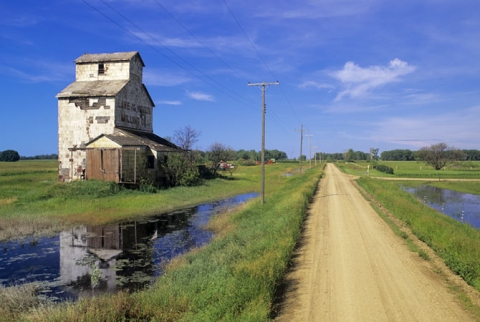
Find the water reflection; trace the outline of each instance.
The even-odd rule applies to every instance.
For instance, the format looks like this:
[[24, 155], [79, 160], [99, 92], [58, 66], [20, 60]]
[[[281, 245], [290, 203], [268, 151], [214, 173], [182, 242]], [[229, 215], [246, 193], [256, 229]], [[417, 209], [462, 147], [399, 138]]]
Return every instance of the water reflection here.
[[430, 186], [425, 185], [415, 188], [408, 188], [404, 187], [405, 190], [412, 194], [417, 198], [431, 207], [459, 221], [467, 223], [476, 228], [480, 228], [480, 195], [476, 195]]
[[[52, 298], [62, 300], [94, 295], [122, 290], [131, 291], [143, 288], [153, 282], [155, 278], [161, 275], [163, 264], [176, 256], [196, 247], [200, 247], [210, 241], [212, 233], [203, 228], [213, 214], [223, 208], [243, 202], [258, 195], [251, 193], [225, 200], [153, 217], [144, 220], [118, 223], [105, 226], [80, 226], [61, 233], [57, 237], [5, 242], [0, 257], [0, 283], [4, 285], [21, 284], [34, 281], [43, 281], [49, 284], [44, 294]], [[90, 282], [93, 269], [100, 271], [99, 283], [93, 289]]]

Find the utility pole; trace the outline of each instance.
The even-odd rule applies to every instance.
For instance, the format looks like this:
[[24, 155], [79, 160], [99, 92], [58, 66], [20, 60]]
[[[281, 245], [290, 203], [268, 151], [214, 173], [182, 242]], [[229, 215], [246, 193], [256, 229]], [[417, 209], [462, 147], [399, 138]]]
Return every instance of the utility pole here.
[[261, 86], [262, 88], [262, 136], [261, 159], [261, 204], [264, 204], [265, 177], [265, 155], [264, 157], [265, 149], [265, 90], [266, 86], [274, 85], [278, 85], [279, 84], [278, 80], [277, 82], [273, 82], [267, 83], [265, 82], [252, 84], [248, 82], [248, 86]]
[[296, 132], [300, 132], [300, 164], [300, 175], [302, 175], [302, 155], [303, 137], [303, 131], [308, 132], [308, 130], [303, 130], [303, 125], [301, 125], [301, 129], [299, 130], [295, 130]]
[[316, 168], [316, 162], [317, 158], [316, 155], [317, 153], [316, 152], [317, 146], [313, 146], [314, 150], [314, 156], [315, 164], [314, 164]]
[[310, 141], [310, 137], [314, 135], [311, 134], [307, 134], [309, 135], [304, 135], [308, 137], [309, 153], [309, 160], [310, 170], [312, 166], [311, 163], [311, 150]]

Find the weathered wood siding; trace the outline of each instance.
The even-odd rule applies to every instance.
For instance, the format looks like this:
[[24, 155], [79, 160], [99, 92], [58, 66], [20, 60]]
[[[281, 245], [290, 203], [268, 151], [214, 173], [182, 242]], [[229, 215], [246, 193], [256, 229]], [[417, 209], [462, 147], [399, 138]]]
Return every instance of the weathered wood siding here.
[[89, 180], [93, 179], [107, 181], [111, 181], [120, 182], [120, 175], [121, 171], [120, 164], [120, 149], [87, 149], [87, 154], [86, 179]]
[[142, 179], [149, 179], [151, 175], [149, 170], [147, 167], [147, 148], [124, 148], [121, 153], [122, 167], [121, 182], [130, 183], [138, 183]]

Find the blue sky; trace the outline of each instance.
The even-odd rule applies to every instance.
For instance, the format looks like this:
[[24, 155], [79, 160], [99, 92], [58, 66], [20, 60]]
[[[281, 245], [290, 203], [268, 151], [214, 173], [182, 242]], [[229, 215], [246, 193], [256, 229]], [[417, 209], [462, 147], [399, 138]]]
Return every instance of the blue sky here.
[[[164, 137], [172, 136], [175, 130], [188, 125], [202, 133], [197, 148], [205, 150], [216, 141], [237, 149], [261, 149], [261, 89], [247, 84], [279, 81], [280, 85], [266, 87], [266, 148], [284, 151], [291, 157], [298, 157], [301, 125], [308, 131], [312, 151], [341, 152], [351, 149], [368, 152], [371, 147], [382, 150], [413, 149], [440, 142], [463, 149], [480, 149], [480, 2], [471, 0], [409, 0], [397, 1], [375, 0], [327, 0], [321, 1], [259, 0], [142, 0], [23, 0], [0, 2], [0, 76], [2, 123], [0, 127], [0, 150], [13, 149], [25, 156], [57, 153], [57, 94], [75, 79], [75, 59], [85, 53], [102, 53], [126, 51], [139, 51], [145, 63], [144, 82], [154, 102], [154, 133]], [[308, 155], [308, 138], [304, 137], [303, 153]]]

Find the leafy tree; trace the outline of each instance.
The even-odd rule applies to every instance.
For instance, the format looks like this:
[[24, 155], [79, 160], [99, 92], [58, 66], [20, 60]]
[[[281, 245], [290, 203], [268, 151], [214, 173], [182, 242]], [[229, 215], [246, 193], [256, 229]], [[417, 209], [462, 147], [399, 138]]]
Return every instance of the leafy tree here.
[[9, 162], [15, 162], [20, 160], [20, 156], [18, 152], [14, 150], [6, 150], [2, 152], [0, 152], [0, 161]]
[[355, 157], [355, 153], [354, 153], [353, 149], [350, 149], [344, 153], [344, 159], [346, 162], [350, 162], [354, 161]]
[[207, 158], [210, 162], [210, 168], [213, 174], [216, 174], [220, 167], [221, 161], [232, 161], [235, 157], [235, 152], [228, 146], [222, 144], [222, 143], [214, 142], [207, 150]]
[[411, 161], [415, 160], [415, 157], [414, 152], [408, 149], [403, 150], [401, 149], [397, 149], [395, 150], [387, 151], [383, 151], [381, 154], [381, 159], [384, 161]]
[[201, 184], [202, 180], [201, 181], [199, 170], [197, 166], [189, 161], [182, 153], [171, 152], [166, 154], [164, 162], [160, 163], [160, 166], [163, 170], [165, 174], [168, 185], [173, 186], [193, 186]]
[[478, 150], [463, 150], [466, 156], [466, 160], [473, 161], [479, 161], [480, 159], [480, 151]]
[[446, 166], [450, 162], [456, 161], [460, 160], [464, 158], [464, 153], [460, 150], [450, 147], [445, 143], [439, 143], [426, 147], [422, 147], [417, 153], [417, 158], [422, 161], [430, 165], [436, 170], [440, 170]]

